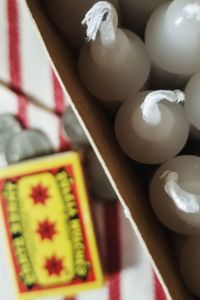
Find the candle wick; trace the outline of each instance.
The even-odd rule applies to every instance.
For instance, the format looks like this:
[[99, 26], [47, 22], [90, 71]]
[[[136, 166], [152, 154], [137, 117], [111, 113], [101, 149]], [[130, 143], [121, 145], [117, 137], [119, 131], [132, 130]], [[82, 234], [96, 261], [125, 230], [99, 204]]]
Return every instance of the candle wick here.
[[161, 112], [159, 108], [158, 103], [164, 100], [174, 103], [180, 103], [184, 101], [185, 99], [185, 95], [182, 91], [178, 90], [170, 91], [172, 90], [157, 90], [159, 91], [154, 91], [149, 93], [145, 98], [144, 101], [140, 107], [142, 114], [143, 120], [149, 124], [149, 125], [154, 126], [158, 125], [161, 121]]
[[115, 39], [115, 31], [117, 27], [118, 23], [118, 18], [117, 13], [114, 7], [111, 3], [104, 1], [99, 1], [87, 12], [81, 24], [87, 26], [86, 34], [89, 41], [94, 41], [96, 38], [98, 31], [100, 31], [101, 37], [102, 39], [109, 40], [107, 39], [114, 41]]
[[165, 191], [174, 203], [179, 210], [185, 213], [198, 213], [200, 210], [200, 196], [190, 193], [181, 188], [178, 182], [179, 177], [178, 173], [171, 171], [167, 170], [161, 175], [160, 179], [164, 179], [165, 180], [164, 189]]

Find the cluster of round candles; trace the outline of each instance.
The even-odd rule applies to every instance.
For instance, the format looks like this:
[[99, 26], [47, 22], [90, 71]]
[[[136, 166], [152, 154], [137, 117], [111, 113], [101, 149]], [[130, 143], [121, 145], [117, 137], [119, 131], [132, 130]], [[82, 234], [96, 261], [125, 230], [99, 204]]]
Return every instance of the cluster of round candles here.
[[[53, 18], [59, 10], [59, 19], [55, 21], [70, 45], [76, 51], [80, 50], [78, 65], [81, 80], [91, 94], [104, 103], [119, 103], [120, 107], [115, 120], [115, 133], [118, 143], [125, 154], [135, 161], [150, 165], [163, 163], [153, 177], [150, 187], [150, 198], [153, 209], [159, 220], [170, 229], [178, 233], [190, 235], [182, 246], [180, 261], [182, 274], [186, 283], [195, 294], [200, 296], [200, 255], [194, 256], [192, 252], [200, 248], [200, 237], [191, 237], [200, 232], [200, 158], [192, 155], [184, 155], [175, 157], [184, 147], [190, 134], [193, 138], [200, 139], [200, 73], [199, 69], [200, 63], [200, 0], [176, 0], [172, 1], [160, 0], [114, 0], [109, 2], [105, 1], [85, 0], [58, 1], [48, 0], [48, 9]], [[87, 40], [83, 46], [84, 28], [81, 24], [86, 26]], [[130, 30], [118, 27], [118, 14], [120, 25], [125, 20], [124, 24]], [[65, 13], [70, 13], [69, 19]]]

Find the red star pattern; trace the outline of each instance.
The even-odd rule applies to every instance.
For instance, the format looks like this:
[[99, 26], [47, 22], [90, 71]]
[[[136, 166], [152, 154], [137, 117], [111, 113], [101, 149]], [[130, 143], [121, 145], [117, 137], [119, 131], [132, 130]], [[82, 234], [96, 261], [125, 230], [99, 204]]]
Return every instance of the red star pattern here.
[[45, 205], [47, 200], [49, 197], [48, 188], [44, 186], [40, 183], [39, 184], [33, 187], [32, 186], [32, 190], [30, 196], [33, 200], [35, 205], [40, 204]]
[[49, 240], [53, 240], [53, 239], [54, 236], [57, 232], [55, 228], [55, 223], [48, 221], [50, 220], [46, 220], [44, 221], [39, 223], [38, 226], [37, 233], [40, 235], [42, 240], [48, 239]]
[[60, 276], [60, 274], [64, 268], [63, 265], [63, 259], [59, 259], [55, 257], [57, 256], [52, 256], [52, 257], [46, 260], [44, 267], [48, 272], [49, 276], [55, 275]]

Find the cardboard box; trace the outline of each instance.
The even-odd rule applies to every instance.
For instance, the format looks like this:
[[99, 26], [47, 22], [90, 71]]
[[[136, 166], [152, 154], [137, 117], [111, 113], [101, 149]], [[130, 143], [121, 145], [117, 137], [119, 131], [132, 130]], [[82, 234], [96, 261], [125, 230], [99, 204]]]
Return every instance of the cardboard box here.
[[168, 299], [179, 300], [189, 300], [196, 299], [189, 293], [182, 280], [177, 267], [171, 243], [167, 233], [162, 225], [158, 222], [151, 209], [147, 195], [147, 187], [130, 160], [121, 151], [115, 139], [111, 122], [102, 109], [84, 88], [79, 78], [77, 71], [77, 65], [74, 57], [49, 20], [47, 15], [42, 6], [42, 1], [36, 0], [26, 0], [28, 7], [37, 27], [46, 49], [63, 88], [66, 94], [70, 95], [73, 108], [91, 143], [99, 159], [103, 166], [110, 181], [118, 195], [125, 212], [150, 258], [156, 272], [162, 283]]
[[76, 152], [67, 152], [23, 162], [0, 170], [0, 225], [4, 230], [5, 241], [10, 262], [10, 271], [13, 276], [13, 288], [16, 293], [17, 299], [35, 299], [35, 297], [44, 296], [60, 295], [69, 296], [102, 286], [104, 282], [96, 243], [82, 168], [80, 154]]

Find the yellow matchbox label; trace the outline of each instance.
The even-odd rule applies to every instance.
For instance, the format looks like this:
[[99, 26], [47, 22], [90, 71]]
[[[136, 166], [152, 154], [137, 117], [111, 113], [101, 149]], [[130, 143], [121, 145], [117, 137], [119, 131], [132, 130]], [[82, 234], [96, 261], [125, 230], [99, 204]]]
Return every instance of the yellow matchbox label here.
[[103, 282], [102, 274], [93, 229], [86, 191], [83, 176], [79, 154], [70, 151], [69, 153], [52, 156], [19, 164], [0, 171], [0, 194], [2, 217], [14, 275], [16, 288], [19, 296], [24, 299], [31, 299], [41, 295], [73, 295], [79, 293], [84, 290], [101, 286]]

